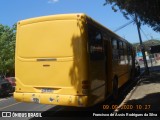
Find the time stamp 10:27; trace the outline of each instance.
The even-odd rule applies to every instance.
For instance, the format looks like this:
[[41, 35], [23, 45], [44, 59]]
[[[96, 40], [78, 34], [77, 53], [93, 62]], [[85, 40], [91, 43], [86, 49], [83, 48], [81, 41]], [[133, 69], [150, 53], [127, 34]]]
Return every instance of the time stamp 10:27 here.
[[120, 106], [116, 105], [103, 105], [103, 110], [113, 110], [117, 109], [126, 110], [149, 110], [151, 107], [151, 105], [140, 105], [136, 104], [138, 105], [124, 105]]

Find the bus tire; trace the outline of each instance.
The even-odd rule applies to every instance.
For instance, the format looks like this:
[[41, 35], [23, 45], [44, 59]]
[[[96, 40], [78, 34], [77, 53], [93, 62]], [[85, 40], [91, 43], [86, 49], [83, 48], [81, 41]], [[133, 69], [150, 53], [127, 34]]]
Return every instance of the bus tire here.
[[116, 77], [114, 77], [113, 82], [113, 99], [116, 100], [118, 99], [118, 78]]

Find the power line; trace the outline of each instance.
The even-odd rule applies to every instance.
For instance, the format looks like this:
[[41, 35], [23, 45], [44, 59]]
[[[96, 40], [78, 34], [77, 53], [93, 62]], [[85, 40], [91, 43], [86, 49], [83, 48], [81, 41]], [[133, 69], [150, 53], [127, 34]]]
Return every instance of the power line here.
[[125, 24], [114, 30], [114, 32], [116, 32], [122, 29], [130, 24], [134, 22], [134, 20], [131, 21]]
[[142, 29], [141, 27], [140, 29], [145, 37], [146, 37], [147, 40], [149, 40], [149, 39], [145, 33]]
[[[150, 40], [149, 39], [145, 33], [140, 26], [140, 30], [141, 30], [143, 34], [146, 38], [146, 39]], [[135, 18], [131, 15], [130, 15], [133, 20], [135, 21]]]

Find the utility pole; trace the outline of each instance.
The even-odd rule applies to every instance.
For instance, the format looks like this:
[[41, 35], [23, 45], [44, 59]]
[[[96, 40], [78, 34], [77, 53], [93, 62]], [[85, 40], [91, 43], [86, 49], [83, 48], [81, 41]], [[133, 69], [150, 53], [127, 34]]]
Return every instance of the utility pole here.
[[139, 37], [141, 50], [142, 52], [144, 64], [146, 74], [149, 75], [149, 70], [148, 65], [146, 60], [145, 49], [143, 44], [142, 41], [140, 30], [140, 21], [138, 21], [137, 15], [135, 12], [135, 20], [137, 27]]

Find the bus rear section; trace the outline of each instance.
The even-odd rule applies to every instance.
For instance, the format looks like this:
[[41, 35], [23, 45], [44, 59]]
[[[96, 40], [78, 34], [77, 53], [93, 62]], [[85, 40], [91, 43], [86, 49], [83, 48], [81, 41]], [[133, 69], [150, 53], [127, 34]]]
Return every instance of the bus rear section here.
[[88, 102], [88, 96], [86, 95], [87, 91], [83, 89], [83, 84], [88, 84], [87, 79], [87, 57], [86, 52], [87, 46], [85, 40], [82, 35], [77, 17], [80, 17], [76, 15], [71, 15], [67, 16], [63, 15], [61, 16], [53, 16], [36, 18], [20, 21], [17, 26], [16, 50], [15, 65], [16, 89], [14, 93], [14, 97], [17, 101], [28, 102], [32, 102], [46, 104], [62, 105], [73, 106], [87, 106]]

